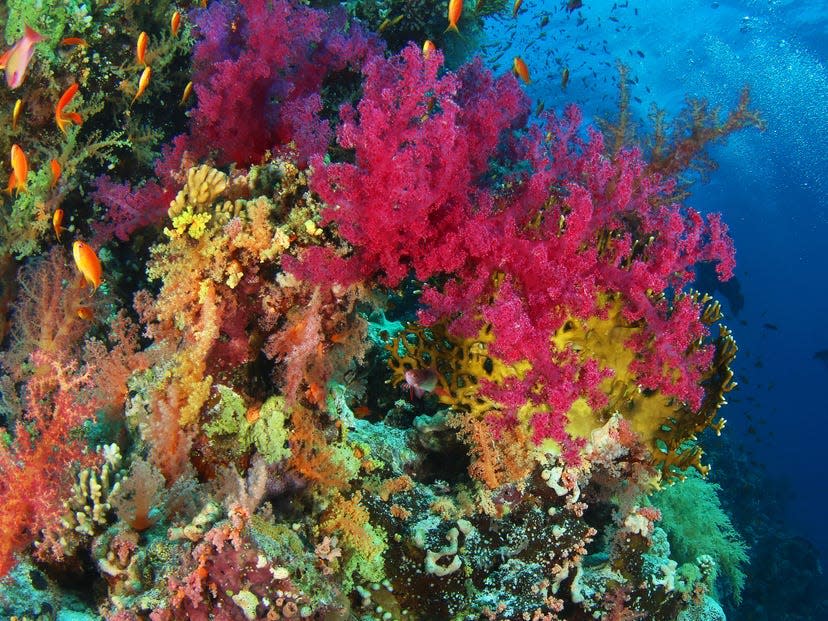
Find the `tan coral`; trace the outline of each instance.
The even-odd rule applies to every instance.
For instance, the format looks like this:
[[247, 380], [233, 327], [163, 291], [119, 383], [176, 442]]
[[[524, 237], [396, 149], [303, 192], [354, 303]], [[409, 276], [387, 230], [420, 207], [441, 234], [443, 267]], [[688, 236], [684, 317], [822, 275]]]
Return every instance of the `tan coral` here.
[[187, 174], [187, 182], [185, 186], [171, 203], [168, 213], [171, 218], [175, 217], [186, 210], [188, 206], [195, 211], [199, 211], [208, 206], [226, 190], [229, 179], [225, 173], [206, 165], [196, 167], [190, 168]]
[[222, 194], [227, 187], [227, 174], [205, 165], [201, 165], [188, 171], [188, 176], [186, 188], [191, 202], [198, 206], [205, 206], [211, 204], [216, 198]]

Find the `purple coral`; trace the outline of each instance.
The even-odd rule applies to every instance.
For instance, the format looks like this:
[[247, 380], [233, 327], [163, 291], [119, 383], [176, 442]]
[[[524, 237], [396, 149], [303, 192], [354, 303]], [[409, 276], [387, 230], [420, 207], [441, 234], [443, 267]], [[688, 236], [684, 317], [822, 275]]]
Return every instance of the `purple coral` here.
[[235, 7], [213, 2], [208, 9], [197, 14], [195, 20], [201, 36], [193, 55], [194, 71], [193, 82], [198, 104], [194, 110], [190, 149], [204, 155], [216, 151], [218, 164], [233, 162], [242, 166], [258, 161], [268, 149], [279, 149], [294, 141], [300, 161], [306, 161], [311, 155], [325, 152], [331, 132], [328, 122], [321, 117], [323, 83], [332, 75], [349, 69], [357, 71], [366, 58], [381, 52], [381, 44], [355, 23], [345, 28], [345, 14], [341, 11], [326, 13], [284, 0], [265, 3], [257, 0], [241, 0]]

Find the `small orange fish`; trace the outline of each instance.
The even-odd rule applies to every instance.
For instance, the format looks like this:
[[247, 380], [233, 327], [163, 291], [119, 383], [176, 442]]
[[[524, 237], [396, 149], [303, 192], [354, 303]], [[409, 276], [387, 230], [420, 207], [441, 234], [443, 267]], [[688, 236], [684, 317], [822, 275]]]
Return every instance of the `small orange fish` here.
[[19, 145], [13, 144], [11, 148], [11, 162], [14, 178], [14, 187], [18, 193], [22, 192], [26, 190], [26, 181], [29, 170], [28, 161], [23, 151]]
[[1, 63], [5, 69], [7, 85], [12, 89], [16, 89], [24, 82], [28, 66], [33, 56], [35, 43], [36, 44], [46, 38], [28, 26], [25, 26], [24, 34], [0, 59]]
[[143, 71], [139, 80], [138, 89], [131, 103], [134, 103], [144, 92], [149, 84], [151, 77], [152, 72], [151, 68], [148, 64]]
[[523, 0], [515, 0], [513, 6], [513, 18], [517, 18], [516, 17], [520, 8], [522, 4]]
[[88, 43], [85, 39], [77, 37], [67, 37], [61, 40], [61, 45], [74, 45], [82, 47], [87, 47]]
[[93, 292], [101, 285], [103, 272], [101, 263], [96, 253], [89, 245], [82, 241], [75, 241], [73, 245], [73, 256], [77, 267], [85, 279], [93, 288]]
[[448, 9], [448, 26], [445, 32], [452, 31], [456, 32], [459, 36], [460, 33], [457, 24], [463, 12], [463, 0], [449, 0]]
[[181, 20], [181, 16], [180, 12], [176, 10], [172, 15], [170, 24], [171, 28], [171, 32], [173, 37], [177, 37], [180, 29]]
[[136, 54], [137, 60], [139, 64], [147, 65], [145, 57], [148, 41], [148, 36], [146, 32], [141, 32], [138, 37], [137, 41]]
[[60, 98], [55, 109], [55, 120], [60, 130], [65, 134], [67, 133], [67, 127], [71, 122], [79, 126], [82, 122], [82, 117], [76, 112], [64, 113], [64, 108], [71, 103], [79, 88], [77, 83], [72, 83], [66, 90]]
[[50, 159], [50, 167], [52, 180], [51, 181], [50, 189], [53, 189], [57, 184], [61, 176], [62, 169], [60, 164], [57, 159]]
[[529, 70], [524, 60], [520, 56], [515, 56], [513, 63], [513, 71], [527, 84], [531, 83], [531, 79], [530, 77]]
[[82, 306], [77, 309], [77, 316], [81, 319], [88, 321], [94, 318], [94, 312], [91, 307], [86, 306]]
[[189, 99], [192, 93], [193, 85], [192, 80], [186, 85], [179, 103], [180, 106], [184, 106]]
[[62, 209], [58, 208], [54, 212], [52, 221], [55, 234], [58, 241], [60, 240], [61, 233], [65, 230], [62, 225], [63, 222], [64, 212]]
[[436, 50], [435, 44], [430, 40], [426, 40], [423, 45], [422, 50], [424, 58], [428, 59], [432, 52]]
[[561, 77], [561, 87], [562, 91], [565, 91], [569, 80], [570, 75], [569, 68], [565, 67], [562, 72]]
[[17, 99], [13, 109], [12, 124], [12, 130], [16, 129], [22, 109], [23, 105], [22, 99]]

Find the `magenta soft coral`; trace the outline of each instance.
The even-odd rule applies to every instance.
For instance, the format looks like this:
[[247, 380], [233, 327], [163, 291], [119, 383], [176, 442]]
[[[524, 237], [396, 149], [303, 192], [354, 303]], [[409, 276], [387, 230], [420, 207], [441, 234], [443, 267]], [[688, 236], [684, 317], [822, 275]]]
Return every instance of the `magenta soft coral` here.
[[181, 174], [190, 166], [211, 158], [218, 166], [233, 164], [243, 167], [260, 162], [268, 151], [291, 150], [302, 164], [314, 155], [326, 152], [331, 136], [331, 127], [322, 115], [323, 103], [321, 94], [326, 79], [335, 74], [341, 82], [348, 69], [356, 75], [367, 58], [382, 53], [383, 47], [379, 39], [367, 33], [357, 24], [346, 25], [344, 11], [318, 11], [288, 0], [243, 0], [233, 5], [214, 2], [205, 10], [193, 13], [199, 39], [193, 54], [194, 73], [193, 80], [197, 103], [190, 113], [192, 121], [189, 133], [181, 134], [165, 147], [155, 166], [156, 179], [137, 187], [101, 176], [92, 199], [106, 208], [105, 220], [96, 227], [100, 241], [115, 237], [125, 242], [138, 228], [159, 224], [166, 214], [169, 204], [182, 184]]
[[303, 272], [320, 274], [334, 268], [326, 276], [337, 279], [378, 277], [381, 283], [394, 287], [413, 271], [423, 282], [436, 274], [460, 271], [470, 256], [485, 250], [479, 243], [490, 222], [485, 219], [494, 208], [491, 196], [480, 179], [488, 170], [488, 160], [496, 151], [507, 130], [527, 116], [528, 103], [511, 75], [495, 80], [478, 62], [465, 67], [457, 75], [449, 73], [439, 78], [443, 55], [436, 51], [428, 59], [413, 44], [389, 59], [373, 57], [364, 67], [363, 97], [357, 107], [343, 106], [337, 137], [341, 147], [354, 150], [355, 163], [324, 164], [321, 158], [316, 158], [312, 186], [332, 207], [323, 214], [326, 221], [336, 221], [341, 236], [354, 246], [353, 256], [343, 265], [324, 250], [313, 250], [305, 256]]
[[141, 228], [158, 224], [166, 215], [170, 203], [183, 183], [182, 171], [195, 164], [188, 150], [188, 136], [180, 135], [163, 148], [161, 157], [156, 161], [154, 168], [157, 180], [150, 180], [138, 188], [126, 182], [117, 182], [104, 174], [95, 181], [96, 188], [92, 196], [93, 200], [107, 209], [102, 221], [93, 225], [96, 232], [96, 242], [102, 244], [109, 240], [113, 235], [122, 241], [128, 240], [133, 232]]
[[[310, 249], [299, 262], [286, 259], [285, 266], [311, 278], [343, 281], [366, 278], [394, 288], [409, 274], [423, 282], [421, 319], [427, 322], [448, 321], [454, 335], [473, 336], [484, 320], [492, 325], [496, 337], [490, 351], [508, 363], [528, 359], [533, 368], [525, 378], [487, 387], [492, 397], [508, 408], [504, 420], [516, 421], [515, 410], [528, 400], [543, 407], [532, 422], [534, 439], [556, 438], [570, 458], [578, 447], [566, 440], [564, 414], [580, 395], [601, 406], [599, 384], [606, 375], [594, 361], [573, 360], [567, 352], [552, 352], [549, 339], [570, 315], [584, 319], [601, 312], [602, 294], [621, 294], [625, 319], [646, 326], [642, 335], [626, 344], [635, 350], [640, 383], [696, 405], [701, 396], [700, 373], [709, 360], [709, 347], [691, 351], [690, 345], [706, 335], [697, 301], [681, 298], [672, 309], [651, 295], [686, 286], [698, 261], [717, 261], [720, 277], [732, 274], [733, 247], [718, 216], [707, 218], [672, 201], [676, 181], [648, 171], [639, 151], [630, 149], [608, 157], [600, 133], [582, 128], [580, 111], [571, 106], [562, 116], [548, 115], [545, 127], [525, 129], [527, 102], [511, 75], [496, 80], [477, 63], [440, 76], [442, 57], [436, 52], [427, 59], [412, 45], [390, 59], [375, 58], [366, 63], [363, 97], [356, 107], [344, 106], [337, 136], [340, 146], [354, 151], [354, 163], [326, 164], [317, 157], [311, 186], [332, 206], [323, 213], [353, 249], [346, 259], [322, 249]], [[514, 171], [496, 176], [491, 161]]]
[[345, 13], [317, 11], [286, 0], [263, 2], [259, 0], [241, 0], [236, 10], [216, 2], [195, 17], [201, 38], [193, 54], [194, 70], [193, 83], [198, 103], [192, 114], [193, 120], [190, 148], [201, 156], [216, 151], [218, 164], [233, 162], [242, 166], [257, 162], [268, 149], [280, 148], [293, 141], [302, 162], [313, 154], [325, 152], [331, 131], [326, 120], [321, 118], [322, 101], [319, 95], [324, 80], [333, 73], [351, 68], [357, 71], [366, 57], [381, 52], [381, 45], [356, 24], [350, 24], [345, 35]]

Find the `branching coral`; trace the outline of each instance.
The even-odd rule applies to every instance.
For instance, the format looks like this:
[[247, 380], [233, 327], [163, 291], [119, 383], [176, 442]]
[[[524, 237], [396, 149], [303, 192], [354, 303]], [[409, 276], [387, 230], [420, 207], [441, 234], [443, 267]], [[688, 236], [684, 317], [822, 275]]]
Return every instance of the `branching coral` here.
[[[59, 542], [59, 536], [51, 536], [51, 532], [60, 531], [64, 499], [70, 495], [73, 464], [92, 465], [98, 458], [85, 450], [84, 443], [72, 434], [77, 427], [94, 417], [97, 404], [89, 400], [88, 393], [93, 384], [94, 369], [79, 369], [77, 364], [63, 364], [43, 352], [34, 352], [30, 357], [36, 365], [49, 369], [49, 373], [30, 379], [25, 385], [23, 398], [25, 418], [16, 423], [14, 443], [0, 445], [0, 575], [5, 575], [15, 563], [14, 554], [21, 551], [36, 539], [42, 537], [47, 541]], [[50, 553], [59, 558], [63, 551], [56, 546]]]
[[18, 278], [20, 292], [14, 305], [11, 324], [10, 343], [0, 358], [4, 369], [18, 383], [36, 371], [27, 359], [33, 351], [38, 351], [67, 360], [79, 356], [81, 340], [89, 324], [78, 316], [77, 309], [96, 302], [88, 299], [88, 292], [78, 286], [75, 273], [71, 270], [65, 253], [56, 247], [44, 258], [30, 263], [21, 269]]

